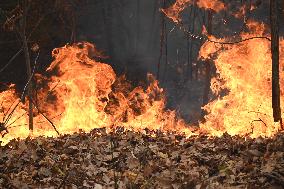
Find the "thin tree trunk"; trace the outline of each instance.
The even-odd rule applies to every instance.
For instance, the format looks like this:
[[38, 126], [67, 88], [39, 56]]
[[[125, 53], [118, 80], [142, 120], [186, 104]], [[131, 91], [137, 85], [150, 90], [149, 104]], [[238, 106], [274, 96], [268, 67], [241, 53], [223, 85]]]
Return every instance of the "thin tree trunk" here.
[[[193, 43], [192, 39], [188, 36], [187, 42], [188, 54], [187, 60], [188, 66], [187, 71], [187, 75], [186, 77], [190, 79], [191, 82], [193, 78], [193, 70], [192, 61], [193, 47]], [[192, 6], [191, 13], [190, 12], [190, 17], [192, 21], [189, 25], [189, 31], [191, 31], [191, 33], [194, 33], [195, 27], [195, 6]], [[186, 80], [188, 80], [187, 78]]]
[[[205, 85], [203, 95], [203, 106], [205, 106], [209, 101], [210, 86], [211, 78], [211, 65], [210, 60], [207, 60], [205, 63]], [[212, 12], [210, 9], [208, 12], [208, 22], [207, 29], [208, 35], [211, 35], [212, 33]], [[203, 112], [202, 110], [202, 116], [206, 115], [205, 114], [204, 110]]]
[[198, 81], [199, 77], [198, 78], [199, 66], [199, 61], [197, 61], [195, 67], [195, 80]]
[[135, 50], [135, 55], [139, 52], [138, 45], [139, 47], [138, 43], [139, 45], [140, 31], [140, 0], [137, 0], [136, 15], [136, 31], [135, 44], [135, 48], [134, 46]]
[[102, 0], [103, 6], [102, 10], [103, 18], [103, 25], [105, 34], [105, 38], [107, 43], [108, 54], [110, 59], [113, 59], [114, 55], [113, 45], [112, 26], [112, 7], [110, 7], [108, 3], [110, 1]]
[[165, 66], [164, 70], [163, 75], [162, 83], [166, 83], [167, 82], [166, 78], [168, 77], [166, 77], [168, 70], [168, 29], [167, 24], [165, 21], [165, 27], [164, 25], [165, 29], [164, 30], [165, 34], [164, 32], [165, 38]]
[[280, 94], [279, 73], [279, 26], [277, 10], [277, 0], [270, 0], [270, 9], [271, 39], [271, 43], [272, 63], [272, 104], [274, 121], [277, 122], [281, 121], [280, 122], [282, 123], [281, 115], [280, 98]]
[[156, 48], [155, 43], [153, 43], [154, 39], [156, 36], [158, 27], [155, 27], [157, 16], [159, 12], [159, 0], [153, 0], [153, 10], [151, 24], [151, 31], [149, 35], [149, 39], [148, 43], [149, 49], [154, 50], [152, 49]]
[[77, 39], [77, 30], [76, 32], [77, 26], [77, 22], [76, 13], [74, 13], [75, 11], [75, 9], [71, 16], [72, 21], [70, 22], [72, 22], [71, 25], [72, 30], [71, 31], [71, 35], [70, 40], [71, 44], [76, 43]]
[[32, 94], [32, 90], [33, 92], [32, 84], [32, 80], [29, 79], [32, 77], [32, 74], [30, 62], [30, 57], [29, 50], [27, 42], [26, 33], [26, 27], [27, 9], [27, 0], [23, 0], [23, 16], [20, 25], [20, 33], [22, 40], [25, 59], [26, 64], [28, 81], [30, 81], [28, 84], [27, 89], [29, 108], [29, 130], [33, 131], [33, 113]]
[[[165, 31], [164, 33], [165, 27], [165, 15], [164, 17], [163, 13], [161, 13], [161, 20], [162, 18], [161, 25], [160, 40], [160, 51], [158, 63], [157, 68], [157, 78], [159, 81], [160, 75], [160, 71], [163, 54], [164, 42], [165, 35], [164, 37]], [[165, 8], [166, 0], [162, 0], [161, 3], [162, 3], [162, 7]]]

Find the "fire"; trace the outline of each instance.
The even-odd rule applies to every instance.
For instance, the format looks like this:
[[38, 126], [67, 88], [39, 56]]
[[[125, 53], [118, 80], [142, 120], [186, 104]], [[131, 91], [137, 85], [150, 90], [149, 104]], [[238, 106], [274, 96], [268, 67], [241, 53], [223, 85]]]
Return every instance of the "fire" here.
[[199, 0], [198, 2], [197, 0], [197, 5], [199, 8], [210, 9], [216, 12], [219, 12], [225, 9], [225, 4], [222, 2], [218, 0], [210, 0], [212, 1], [204, 0]]
[[[280, 128], [280, 124], [273, 121], [271, 102], [271, 68], [272, 66], [270, 48], [270, 41], [263, 39], [255, 39], [240, 43], [224, 47], [207, 42], [203, 46], [200, 52], [200, 57], [208, 59], [213, 54], [217, 55], [214, 61], [217, 71], [219, 75], [211, 80], [211, 85], [212, 91], [217, 95], [219, 95], [217, 99], [211, 102], [203, 108], [209, 113], [205, 118], [206, 122], [200, 125], [201, 130], [203, 130], [214, 135], [220, 135], [227, 131], [231, 135], [249, 135], [253, 137], [262, 136], [273, 136]], [[265, 26], [256, 22], [249, 22], [248, 26], [251, 32], [250, 34], [242, 34], [242, 38], [264, 35]], [[284, 41], [281, 39], [281, 56], [280, 61], [282, 70], [284, 65]], [[281, 71], [281, 96], [283, 93], [284, 75]], [[220, 96], [225, 89], [227, 89], [227, 95]], [[282, 98], [281, 104], [283, 105], [284, 102]]]
[[[179, 14], [189, 5], [193, 5], [197, 1], [193, 0], [177, 0], [171, 7], [162, 10], [167, 16], [168, 18], [172, 19], [175, 23], [179, 23], [181, 20], [179, 16]], [[208, 9], [212, 10], [216, 12], [219, 12], [225, 9], [225, 4], [222, 2], [218, 0], [209, 0], [211, 1], [205, 0], [198, 0], [196, 5], [200, 8]]]
[[[58, 128], [60, 133], [78, 132], [81, 129], [89, 131], [93, 128], [97, 128], [105, 126], [110, 123], [109, 118], [103, 110], [106, 106], [109, 100], [108, 96], [111, 91], [111, 85], [114, 83], [116, 76], [113, 70], [109, 65], [97, 62], [90, 58], [95, 55], [96, 51], [95, 47], [88, 43], [82, 43], [80, 44], [61, 48], [53, 50], [53, 56], [55, 59], [47, 70], [47, 71], [56, 73], [56, 75], [52, 76], [48, 86], [48, 91], [54, 88], [52, 95], [55, 97], [55, 103], [56, 107], [48, 105], [52, 103], [52, 102], [45, 104], [43, 108], [47, 109], [47, 113], [49, 116], [53, 116], [54, 108], [58, 109], [62, 115], [55, 125], [62, 125]], [[46, 89], [41, 93], [43, 98], [44, 97]], [[44, 99], [40, 100], [44, 103]]]
[[[105, 128], [109, 129], [120, 126], [130, 130], [141, 131], [145, 129], [177, 132], [184, 133], [188, 136], [193, 134], [191, 127], [182, 120], [177, 118], [175, 111], [165, 110], [165, 97], [163, 89], [159, 88], [158, 83], [152, 75], [148, 74], [149, 85], [147, 89], [140, 87], [133, 88], [123, 76], [117, 77], [111, 66], [94, 60], [94, 57], [103, 57], [92, 44], [85, 42], [58, 48], [53, 51], [54, 60], [47, 70], [49, 77], [36, 74], [38, 90], [34, 98], [36, 106], [34, 110], [34, 116], [35, 128], [31, 136], [57, 136], [52, 124], [44, 117], [49, 118], [56, 127], [60, 134], [66, 134], [83, 131], [88, 132], [95, 128]], [[253, 137], [262, 136], [272, 136], [279, 130], [280, 125], [273, 122], [271, 103], [271, 65], [270, 42], [264, 39], [256, 39], [225, 47], [208, 42], [203, 45], [199, 56], [206, 60], [214, 54], [218, 77], [212, 78], [211, 85], [212, 92], [219, 97], [208, 104], [204, 108], [208, 113], [205, 117], [205, 122], [200, 124], [200, 132], [206, 133], [213, 136], [219, 136], [226, 132], [232, 135], [249, 136]], [[31, 135], [28, 129], [27, 103], [20, 103], [13, 113], [7, 125], [11, 124], [8, 128], [8, 132], [2, 139], [3, 145], [14, 138], [25, 138]], [[8, 89], [0, 94], [2, 104], [1, 117], [13, 110], [19, 100], [12, 84]], [[249, 26], [252, 32], [251, 34], [242, 34], [243, 39], [257, 33], [263, 35], [265, 25], [250, 21]], [[283, 70], [284, 63], [284, 40], [281, 40], [281, 66]], [[281, 86], [284, 86], [284, 75], [281, 71]], [[283, 94], [283, 87], [280, 92]]]
[[[102, 57], [100, 53], [96, 50], [95, 46], [89, 43], [77, 43], [53, 50], [53, 54], [54, 60], [47, 71], [52, 76], [48, 78], [38, 74], [36, 75], [37, 81], [37, 85], [40, 86], [34, 99], [37, 102], [34, 110], [35, 118], [34, 116], [35, 128], [31, 136], [57, 136], [57, 135], [51, 124], [55, 125], [60, 134], [65, 134], [83, 131], [88, 132], [95, 128], [105, 128], [110, 129], [117, 126], [122, 126], [128, 129], [136, 131], [141, 131], [146, 128], [151, 130], [172, 131], [185, 133], [190, 136], [191, 132], [182, 119], [178, 119], [174, 111], [165, 110], [165, 97], [163, 93], [163, 89], [159, 88], [157, 79], [156, 81], [152, 75], [148, 76], [150, 83], [148, 88], [137, 87], [133, 89], [123, 77], [117, 78], [111, 66], [94, 60], [93, 57]], [[4, 144], [14, 138], [24, 138], [28, 137], [30, 133], [27, 126], [27, 104], [21, 104], [16, 109], [9, 123], [19, 119], [8, 128], [8, 132], [2, 140]], [[17, 100], [17, 96], [12, 86], [9, 90], [2, 92], [0, 96], [3, 102], [3, 112], [7, 112], [10, 105]], [[52, 124], [44, 118], [46, 117], [53, 122]], [[26, 115], [21, 117], [20, 115]]]
[[[123, 76], [117, 77], [111, 66], [95, 60], [97, 58], [104, 58], [103, 54], [98, 51], [94, 45], [86, 42], [70, 45], [55, 49], [52, 54], [55, 59], [47, 70], [47, 77], [36, 73], [35, 77], [37, 86], [33, 97], [35, 106], [34, 111], [34, 118], [35, 128], [32, 135], [28, 129], [27, 102], [20, 102], [13, 85], [9, 86], [7, 90], [0, 93], [1, 106], [0, 117], [8, 128], [8, 132], [2, 139], [3, 145], [15, 138], [25, 138], [29, 136], [58, 136], [53, 127], [55, 126], [60, 134], [68, 134], [81, 131], [88, 132], [95, 128], [107, 128], [107, 130], [118, 127], [141, 132], [145, 129], [184, 133], [188, 136], [200, 133], [205, 133], [211, 136], [219, 136], [226, 132], [231, 135], [237, 135], [255, 137], [262, 136], [269, 137], [275, 135], [280, 129], [280, 124], [273, 121], [271, 102], [271, 63], [270, 41], [263, 38], [259, 38], [232, 45], [220, 45], [209, 41], [203, 44], [200, 51], [200, 59], [212, 60], [217, 69], [217, 76], [211, 79], [211, 89], [216, 98], [203, 107], [208, 113], [205, 117], [205, 121], [199, 124], [199, 130], [194, 133], [192, 128], [182, 120], [178, 118], [176, 112], [164, 109], [166, 101], [163, 89], [159, 87], [158, 81], [150, 74], [148, 76], [149, 84], [147, 88], [132, 86]], [[179, 14], [188, 4], [192, 4], [193, 0], [178, 0], [173, 6], [163, 11], [175, 22], [179, 22]], [[250, 20], [247, 24], [250, 33], [242, 33], [241, 38], [245, 39], [255, 36], [265, 36], [266, 25]], [[212, 1], [198, 0], [196, 6], [217, 11], [225, 9], [224, 4], [216, 0]], [[284, 67], [284, 41], [282, 38], [280, 42], [281, 50], [280, 63], [282, 71]], [[280, 74], [281, 82], [281, 96], [284, 92], [284, 74], [283, 70]], [[226, 39], [217, 39], [213, 36], [208, 36], [213, 41], [226, 41]], [[7, 115], [13, 115], [6, 124]], [[284, 108], [284, 100], [281, 99], [282, 111]], [[1, 134], [6, 133], [1, 126]]]
[[[279, 123], [274, 123], [272, 114], [271, 99], [271, 61], [270, 42], [266, 39], [254, 39], [232, 45], [223, 46], [208, 41], [202, 46], [199, 53], [201, 59], [212, 59], [217, 69], [218, 76], [211, 79], [211, 89], [217, 98], [202, 108], [209, 113], [205, 116], [205, 122], [200, 123], [200, 132], [204, 132], [210, 135], [219, 136], [226, 132], [232, 135], [248, 135], [252, 137], [263, 136], [273, 136], [281, 127]], [[175, 22], [179, 24], [181, 20], [178, 15], [184, 10], [187, 5], [191, 5], [195, 2], [188, 0], [184, 1], [177, 0], [175, 4], [167, 9], [163, 10], [167, 16]], [[242, 39], [246, 39], [250, 37], [265, 35], [265, 25], [257, 22], [249, 21], [247, 25], [251, 33], [242, 33]], [[200, 8], [211, 9], [217, 12], [225, 9], [224, 4], [218, 1], [211, 1], [205, 0], [196, 2]], [[283, 69], [284, 61], [283, 55], [284, 43], [282, 38], [281, 42], [281, 57], [280, 59], [281, 69]], [[212, 41], [227, 41], [227, 39], [217, 39], [213, 36], [207, 36]], [[281, 72], [281, 86], [283, 86], [283, 71]], [[244, 6], [241, 14], [244, 14], [245, 8]], [[207, 31], [203, 30], [203, 34], [207, 35]], [[283, 93], [283, 87], [281, 89], [281, 96]], [[283, 107], [283, 99], [281, 103]]]

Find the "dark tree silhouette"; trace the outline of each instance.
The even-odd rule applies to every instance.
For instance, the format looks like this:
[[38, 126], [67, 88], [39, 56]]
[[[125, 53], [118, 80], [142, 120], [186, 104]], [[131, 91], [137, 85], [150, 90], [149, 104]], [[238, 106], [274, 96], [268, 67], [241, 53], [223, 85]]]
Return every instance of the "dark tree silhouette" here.
[[33, 89], [31, 79], [32, 75], [32, 71], [31, 66], [29, 49], [27, 39], [26, 30], [28, 9], [28, 4], [27, 0], [23, 0], [22, 3], [23, 14], [21, 19], [20, 22], [20, 29], [19, 34], [20, 34], [23, 46], [23, 49], [25, 57], [26, 66], [28, 79], [27, 88], [27, 94], [29, 102], [29, 112], [28, 110], [29, 116], [29, 130], [33, 130], [33, 106], [32, 101]]
[[271, 43], [272, 63], [272, 99], [273, 115], [275, 123], [280, 121], [282, 125], [281, 113], [280, 100], [280, 94], [279, 73], [279, 29], [278, 12], [278, 8], [277, 3], [278, 5], [278, 0], [270, 0], [270, 12], [271, 32]]

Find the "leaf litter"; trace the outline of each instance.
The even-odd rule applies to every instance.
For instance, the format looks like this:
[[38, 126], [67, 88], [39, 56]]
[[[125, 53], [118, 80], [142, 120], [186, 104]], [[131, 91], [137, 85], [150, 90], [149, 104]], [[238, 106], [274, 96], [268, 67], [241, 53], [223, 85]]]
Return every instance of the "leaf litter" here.
[[65, 135], [58, 138], [47, 138], [41, 137], [33, 139], [19, 140], [13, 140], [5, 146], [0, 147], [0, 188], [46, 188], [50, 189], [57, 188], [93, 188], [97, 189], [112, 188], [145, 188], [186, 189], [194, 188], [198, 189], [215, 188], [283, 188], [284, 184], [284, 134], [280, 133], [272, 138], [244, 138], [225, 134], [221, 137], [215, 137], [197, 136], [189, 138], [173, 133], [152, 132], [146, 129], [144, 133], [128, 131], [120, 128], [108, 133], [103, 129], [96, 129], [89, 133], [79, 133], [71, 135]]

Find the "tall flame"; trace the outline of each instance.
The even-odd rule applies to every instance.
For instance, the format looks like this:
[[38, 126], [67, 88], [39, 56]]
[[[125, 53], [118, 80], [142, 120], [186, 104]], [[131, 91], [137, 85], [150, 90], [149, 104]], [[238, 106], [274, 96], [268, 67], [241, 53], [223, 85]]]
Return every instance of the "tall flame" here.
[[[85, 42], [64, 46], [53, 51], [54, 60], [47, 70], [49, 77], [36, 74], [37, 85], [36, 92], [33, 97], [35, 106], [34, 111], [35, 129], [32, 136], [57, 136], [53, 126], [62, 134], [84, 131], [88, 133], [91, 129], [104, 127], [110, 129], [119, 126], [136, 131], [142, 131], [147, 128], [151, 130], [172, 131], [184, 133], [188, 136], [194, 134], [191, 127], [182, 120], [178, 118], [175, 111], [165, 110], [165, 98], [164, 91], [158, 86], [158, 82], [152, 75], [148, 75], [149, 85], [146, 89], [140, 86], [134, 88], [123, 76], [117, 77], [110, 65], [99, 62], [93, 59], [105, 57], [92, 44]], [[271, 102], [271, 76], [271, 60], [270, 43], [267, 39], [259, 38], [225, 46], [209, 42], [204, 43], [200, 51], [200, 59], [212, 60], [217, 69], [217, 76], [211, 79], [211, 89], [216, 98], [203, 107], [208, 113], [205, 117], [205, 122], [200, 123], [200, 128], [196, 133], [204, 132], [213, 136], [219, 136], [226, 132], [231, 135], [249, 136], [253, 137], [262, 136], [270, 137], [277, 133], [280, 128], [279, 123], [274, 123]], [[27, 111], [28, 107], [26, 103], [20, 103], [13, 85], [6, 90], [0, 93], [0, 99], [1, 105], [0, 118], [6, 120], [12, 112], [11, 117], [5, 126], [8, 126], [8, 132], [2, 140], [4, 145], [13, 138], [25, 138], [30, 135], [27, 125], [28, 121]], [[178, 0], [173, 6], [163, 11], [177, 23], [179, 20], [179, 14], [187, 4], [192, 4], [193, 0]], [[241, 33], [243, 39], [254, 36], [265, 36], [265, 25], [254, 21], [247, 22], [250, 33]], [[217, 0], [211, 1], [199, 0], [196, 4], [200, 7], [219, 11], [225, 8], [224, 4]], [[284, 88], [284, 40], [281, 38], [280, 45], [281, 51], [280, 60], [281, 96], [283, 96]], [[2, 134], [6, 132], [1, 123], [0, 130]], [[284, 107], [284, 100], [281, 98], [282, 111]], [[216, 41], [224, 40], [209, 36]]]
[[[215, 100], [211, 102], [203, 108], [209, 113], [205, 118], [206, 122], [200, 125], [201, 129], [212, 134], [217, 135], [227, 132], [232, 135], [245, 135], [249, 134], [253, 137], [260, 136], [271, 136], [277, 132], [280, 128], [279, 124], [273, 122], [271, 102], [271, 79], [272, 75], [271, 70], [272, 65], [270, 47], [270, 41], [263, 39], [255, 39], [234, 45], [224, 47], [210, 43], [205, 43], [200, 52], [200, 57], [205, 58], [210, 58], [210, 55], [215, 54], [216, 58], [214, 61], [219, 75], [211, 80], [211, 85], [212, 91], [217, 95], [222, 93], [226, 88], [228, 90], [225, 96], [220, 96]], [[245, 38], [257, 35], [264, 35], [265, 26], [256, 22], [250, 22], [248, 25], [251, 31], [251, 34], [242, 34], [242, 38]], [[281, 70], [283, 70], [284, 62], [284, 41], [281, 39], [281, 59], [280, 57]], [[281, 71], [281, 96], [283, 95], [284, 85], [284, 73]], [[283, 107], [284, 102], [282, 98], [281, 102]]]
[[[56, 136], [53, 126], [55, 125], [60, 134], [73, 133], [83, 131], [88, 132], [95, 128], [123, 126], [127, 129], [138, 131], [147, 128], [151, 130], [174, 131], [185, 133], [189, 135], [191, 132], [182, 119], [178, 119], [174, 111], [165, 110], [165, 97], [163, 93], [163, 89], [159, 88], [158, 83], [152, 75], [148, 75], [150, 83], [148, 88], [137, 87], [133, 89], [123, 77], [117, 78], [113, 70], [109, 65], [95, 61], [92, 57], [98, 57], [99, 54], [94, 45], [87, 43], [77, 43], [53, 50], [53, 56], [55, 59], [47, 70], [52, 77], [48, 78], [38, 74], [36, 75], [37, 83], [40, 87], [37, 91], [37, 96], [33, 96], [37, 104], [34, 113], [35, 130], [33, 132], [33, 136]], [[17, 120], [8, 130], [9, 132], [3, 139], [4, 144], [14, 138], [25, 138], [30, 134], [27, 125], [27, 115]], [[10, 90], [2, 92], [0, 96], [5, 108], [2, 112], [7, 112], [9, 104], [13, 104], [17, 97], [12, 87]], [[10, 122], [11, 123], [25, 113], [27, 109], [27, 104], [21, 104], [14, 113]]]

